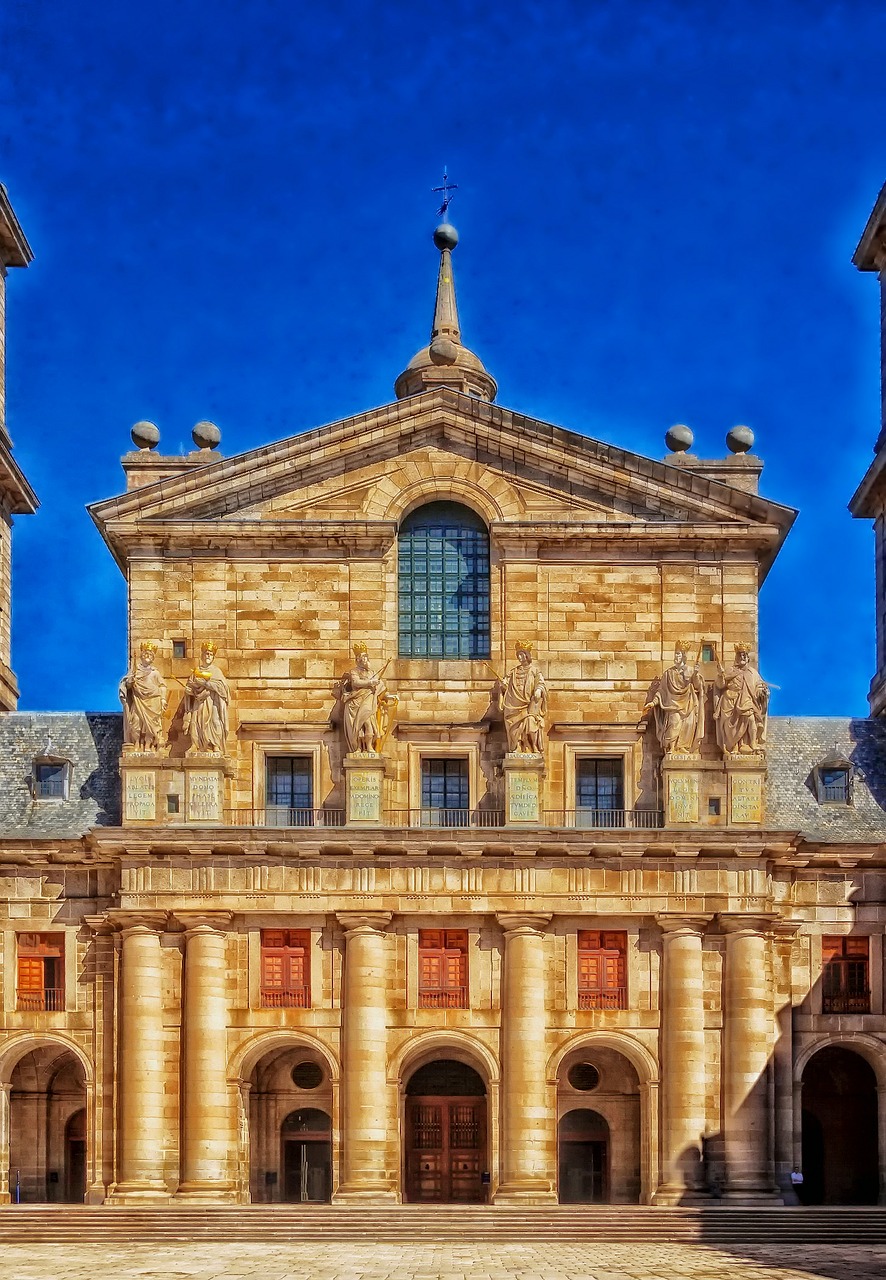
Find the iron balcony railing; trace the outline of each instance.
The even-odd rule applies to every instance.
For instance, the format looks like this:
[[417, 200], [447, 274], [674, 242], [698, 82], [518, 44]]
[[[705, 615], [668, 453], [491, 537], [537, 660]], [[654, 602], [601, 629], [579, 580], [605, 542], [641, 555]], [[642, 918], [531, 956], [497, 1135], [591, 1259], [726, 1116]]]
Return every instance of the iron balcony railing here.
[[320, 828], [343, 827], [345, 823], [345, 811], [341, 809], [313, 808], [292, 808], [285, 806], [269, 806], [264, 808], [254, 809], [237, 809], [225, 811], [226, 822], [234, 826], [247, 826], [289, 828]]
[[419, 1007], [435, 1009], [458, 1008], [467, 1008], [467, 992], [466, 987], [452, 987], [448, 988], [419, 988]]
[[870, 1013], [871, 1007], [870, 991], [850, 994], [823, 994], [822, 1005], [822, 1012], [826, 1014], [865, 1014]]
[[26, 991], [18, 990], [17, 995], [17, 1010], [32, 1012], [39, 1011], [52, 1011], [56, 1012], [64, 1010], [64, 988], [46, 988], [39, 991]]
[[627, 1005], [627, 993], [625, 987], [602, 989], [580, 989], [578, 993], [578, 1009], [583, 1010], [596, 1010], [625, 1009]]
[[[313, 829], [341, 828], [346, 826], [346, 812], [342, 809], [320, 808], [289, 808], [282, 805], [255, 809], [234, 809], [225, 811], [225, 820], [229, 825], [272, 828]], [[573, 810], [543, 810], [539, 825], [556, 828], [601, 830], [612, 829], [661, 829], [664, 825], [663, 812], [651, 810], [591, 809], [582, 808]], [[414, 828], [480, 829], [505, 827], [504, 811], [492, 809], [451, 809], [423, 807], [422, 808], [384, 811], [381, 820], [383, 825]]]
[[287, 990], [261, 988], [261, 1008], [310, 1008], [310, 994], [308, 988], [302, 988]]
[[544, 825], [572, 829], [660, 829], [665, 825], [663, 812], [656, 810], [630, 810], [602, 808], [580, 808], [572, 810], [544, 810]]

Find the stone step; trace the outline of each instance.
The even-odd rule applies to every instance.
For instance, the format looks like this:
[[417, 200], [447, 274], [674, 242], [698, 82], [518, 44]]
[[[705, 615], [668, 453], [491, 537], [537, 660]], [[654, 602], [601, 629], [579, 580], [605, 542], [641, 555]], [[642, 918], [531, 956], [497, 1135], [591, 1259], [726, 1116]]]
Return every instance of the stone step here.
[[840, 1208], [665, 1208], [630, 1206], [569, 1206], [526, 1208], [435, 1206], [360, 1207], [356, 1206], [181, 1206], [133, 1207], [15, 1205], [0, 1209], [0, 1243], [123, 1243], [135, 1240], [156, 1244], [206, 1240], [263, 1243], [366, 1240], [407, 1243], [491, 1239], [533, 1242], [542, 1239], [579, 1242], [661, 1242], [719, 1244], [886, 1244], [886, 1209], [860, 1207]]

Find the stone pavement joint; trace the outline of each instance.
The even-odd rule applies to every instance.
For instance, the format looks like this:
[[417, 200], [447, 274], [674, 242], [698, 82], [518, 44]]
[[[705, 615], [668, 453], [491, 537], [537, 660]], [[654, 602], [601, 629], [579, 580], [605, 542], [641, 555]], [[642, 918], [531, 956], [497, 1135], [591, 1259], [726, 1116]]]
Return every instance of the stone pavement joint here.
[[128, 1280], [490, 1280], [882, 1280], [886, 1272], [886, 1248], [879, 1246], [799, 1246], [766, 1248], [756, 1245], [726, 1250], [686, 1244], [561, 1244], [547, 1241], [537, 1245], [488, 1241], [430, 1245], [402, 1244], [245, 1244], [198, 1243], [156, 1247], [133, 1242], [129, 1245], [11, 1245], [4, 1248], [0, 1266], [0, 1280], [58, 1280], [93, 1280], [102, 1273]]

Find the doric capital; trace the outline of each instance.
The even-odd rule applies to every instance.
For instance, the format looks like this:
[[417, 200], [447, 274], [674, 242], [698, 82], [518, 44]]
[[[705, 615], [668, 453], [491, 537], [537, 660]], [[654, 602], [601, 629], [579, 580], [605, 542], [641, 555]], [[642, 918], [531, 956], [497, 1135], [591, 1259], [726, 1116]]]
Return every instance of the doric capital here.
[[336, 913], [336, 918], [348, 937], [360, 934], [374, 933], [383, 934], [392, 920], [393, 912], [377, 912], [343, 911]]
[[125, 938], [135, 933], [152, 933], [159, 934], [166, 929], [168, 922], [168, 913], [164, 911], [136, 910], [110, 910], [107, 914], [108, 923]]
[[548, 914], [524, 913], [497, 913], [496, 918], [505, 933], [506, 937], [518, 935], [529, 935], [542, 936], [550, 923], [552, 917]]
[[720, 913], [717, 918], [720, 929], [729, 937], [744, 936], [770, 936], [777, 917], [771, 915], [751, 915], [740, 913]]
[[104, 913], [100, 915], [89, 915], [82, 917], [83, 924], [97, 936], [106, 936], [113, 933], [115, 927], [113, 923]]
[[702, 936], [714, 917], [702, 915], [697, 916], [674, 913], [660, 913], [655, 917], [658, 924], [666, 938], [678, 936]]
[[221, 910], [177, 910], [172, 918], [185, 929], [187, 938], [199, 933], [225, 933], [230, 926], [233, 919], [233, 912]]

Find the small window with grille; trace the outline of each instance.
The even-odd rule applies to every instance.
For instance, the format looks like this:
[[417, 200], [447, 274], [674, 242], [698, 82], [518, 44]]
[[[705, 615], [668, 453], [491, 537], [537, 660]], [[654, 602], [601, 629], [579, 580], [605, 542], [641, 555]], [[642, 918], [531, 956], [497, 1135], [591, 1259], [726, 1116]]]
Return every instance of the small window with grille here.
[[310, 930], [271, 929], [261, 931], [261, 1006], [265, 1008], [310, 1008]]
[[578, 933], [578, 1009], [623, 1009], [627, 1008], [626, 969], [627, 937], [625, 932], [617, 931], [583, 930]]
[[835, 746], [814, 768], [812, 772], [814, 791], [820, 804], [848, 805], [852, 803], [852, 788], [854, 768], [851, 762]]
[[467, 930], [438, 930], [419, 931], [419, 1008], [468, 1008], [467, 966]]
[[63, 760], [34, 760], [33, 779], [33, 794], [37, 800], [67, 800], [69, 795], [70, 762]]
[[56, 1012], [64, 1010], [64, 934], [22, 933], [17, 936], [17, 1008], [21, 1011], [45, 1011]]
[[870, 1013], [869, 962], [869, 937], [823, 936], [822, 941], [822, 1012], [828, 1014]]
[[468, 759], [464, 757], [448, 756], [443, 758], [423, 757], [421, 763], [421, 804], [423, 824], [446, 826], [468, 826], [470, 795]]

